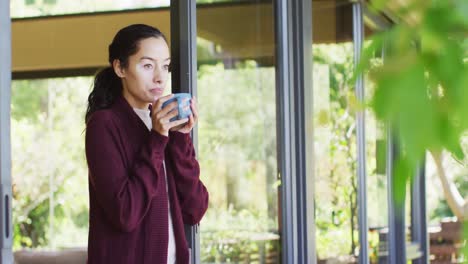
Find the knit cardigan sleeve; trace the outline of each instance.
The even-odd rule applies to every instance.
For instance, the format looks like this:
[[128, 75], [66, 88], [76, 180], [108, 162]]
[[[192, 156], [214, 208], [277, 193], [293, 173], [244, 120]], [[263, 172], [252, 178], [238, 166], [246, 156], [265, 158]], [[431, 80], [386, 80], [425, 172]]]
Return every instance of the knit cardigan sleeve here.
[[185, 134], [178, 132], [170, 132], [169, 137], [169, 141], [167, 149], [174, 173], [174, 177], [177, 193], [180, 203], [182, 213], [182, 217], [185, 224], [192, 225], [199, 223], [206, 211], [208, 207], [209, 194], [206, 188], [200, 179], [200, 169], [198, 161], [196, 159], [195, 151], [189, 134]]
[[94, 113], [87, 125], [85, 140], [86, 156], [88, 164], [90, 185], [94, 190], [98, 203], [102, 208], [111, 223], [120, 230], [127, 232], [134, 230], [142, 220], [150, 208], [151, 199], [160, 192], [165, 191], [164, 181], [158, 179], [164, 176], [163, 162], [164, 156], [164, 151], [168, 138], [151, 131], [147, 144], [143, 144], [142, 148], [132, 163], [125, 159], [124, 149], [125, 137], [121, 134], [123, 129], [118, 127], [118, 121], [111, 112], [99, 111]]

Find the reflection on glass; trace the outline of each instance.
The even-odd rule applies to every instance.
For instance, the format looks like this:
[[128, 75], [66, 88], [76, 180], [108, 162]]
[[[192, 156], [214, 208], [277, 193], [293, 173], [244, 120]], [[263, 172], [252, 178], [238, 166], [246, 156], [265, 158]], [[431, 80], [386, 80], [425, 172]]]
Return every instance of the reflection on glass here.
[[47, 16], [69, 14], [86, 13], [90, 13], [104, 11], [112, 11], [132, 9], [145, 8], [166, 7], [170, 5], [170, 0], [102, 0], [98, 1], [92, 0], [71, 1], [67, 0], [10, 0], [10, 12], [12, 18], [19, 18], [32, 17]]
[[[247, 5], [226, 4], [212, 10], [211, 14], [220, 19], [207, 23], [213, 18], [204, 15], [204, 10], [200, 9], [197, 19], [202, 24], [211, 25], [198, 31], [198, 96], [200, 115], [198, 129], [199, 147], [199, 159], [202, 170], [202, 178], [210, 193], [210, 206], [201, 224], [201, 263], [280, 263], [280, 253], [278, 225], [278, 197], [276, 177], [276, 127], [275, 92], [275, 69], [272, 63], [273, 53], [271, 42], [265, 47], [264, 40], [254, 37], [265, 33], [263, 29], [268, 27], [271, 33], [274, 26], [271, 14], [271, 4], [265, 5], [251, 3]], [[226, 17], [244, 21], [249, 28], [241, 28], [235, 23], [224, 23]], [[220, 30], [228, 34], [211, 34]], [[230, 28], [223, 28], [224, 24]]]
[[93, 80], [88, 77], [34, 80], [12, 81], [11, 113], [12, 174], [13, 190], [13, 220], [14, 226], [13, 249], [28, 248], [53, 248], [86, 247], [88, 230], [88, 202], [87, 169], [84, 157], [84, 113], [89, 85]]

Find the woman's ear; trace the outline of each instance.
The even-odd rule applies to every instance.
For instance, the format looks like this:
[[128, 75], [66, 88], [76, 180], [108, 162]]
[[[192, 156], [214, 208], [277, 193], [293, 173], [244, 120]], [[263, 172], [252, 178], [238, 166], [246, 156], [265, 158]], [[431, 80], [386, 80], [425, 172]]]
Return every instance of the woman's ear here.
[[121, 67], [120, 60], [116, 59], [113, 62], [113, 67], [114, 71], [118, 77], [123, 78], [125, 77], [125, 73], [123, 68]]

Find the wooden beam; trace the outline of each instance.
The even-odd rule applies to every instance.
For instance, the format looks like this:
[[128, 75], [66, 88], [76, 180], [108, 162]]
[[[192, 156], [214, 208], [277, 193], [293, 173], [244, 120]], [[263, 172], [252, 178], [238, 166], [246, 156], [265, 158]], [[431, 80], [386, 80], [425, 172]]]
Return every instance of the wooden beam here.
[[[40, 77], [81, 74], [93, 74], [95, 70], [107, 65], [107, 48], [118, 29], [133, 23], [144, 23], [158, 27], [170, 40], [170, 15], [169, 8], [158, 8], [127, 11], [97, 13], [21, 19], [13, 19], [12, 24], [12, 43], [13, 76], [17, 78], [34, 77]], [[199, 54], [198, 59], [199, 63], [229, 59], [257, 59], [265, 63], [273, 63], [275, 45], [274, 40], [274, 21], [272, 4], [267, 2], [255, 3], [241, 2], [206, 5], [202, 5], [197, 8], [197, 27], [198, 37], [202, 38], [213, 44], [207, 53]], [[314, 2], [312, 18], [314, 27], [313, 32], [314, 43], [333, 43], [352, 40], [351, 5], [340, 5], [335, 0]]]
[[120, 13], [112, 13], [93, 15], [79, 15], [13, 20], [12, 27], [12, 40], [13, 72], [36, 71], [52, 71], [62, 69], [97, 68], [107, 65], [107, 54], [108, 46], [116, 32], [121, 28], [132, 23], [142, 23], [157, 26], [167, 35], [169, 34], [169, 10], [149, 10]]

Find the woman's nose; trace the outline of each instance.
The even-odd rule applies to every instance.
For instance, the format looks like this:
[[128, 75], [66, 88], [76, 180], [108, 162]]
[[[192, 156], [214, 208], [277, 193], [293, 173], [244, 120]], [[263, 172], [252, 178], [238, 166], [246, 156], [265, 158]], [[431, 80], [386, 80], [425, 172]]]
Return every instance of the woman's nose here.
[[160, 69], [156, 68], [154, 72], [153, 78], [153, 82], [158, 83], [162, 82], [162, 74]]

